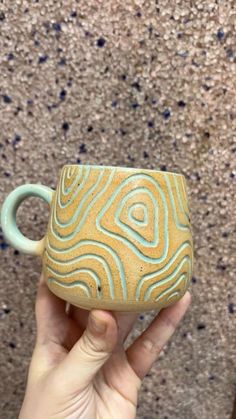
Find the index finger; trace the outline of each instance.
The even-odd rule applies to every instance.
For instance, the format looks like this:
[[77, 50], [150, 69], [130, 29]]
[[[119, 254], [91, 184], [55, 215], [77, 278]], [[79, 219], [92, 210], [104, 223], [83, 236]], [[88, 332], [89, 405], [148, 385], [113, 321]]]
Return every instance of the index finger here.
[[158, 357], [161, 351], [175, 331], [182, 318], [190, 305], [191, 299], [191, 294], [187, 291], [183, 297], [179, 301], [168, 307], [161, 310], [157, 316], [148, 327], [126, 351], [126, 354], [130, 365], [133, 369], [137, 376], [142, 380]]

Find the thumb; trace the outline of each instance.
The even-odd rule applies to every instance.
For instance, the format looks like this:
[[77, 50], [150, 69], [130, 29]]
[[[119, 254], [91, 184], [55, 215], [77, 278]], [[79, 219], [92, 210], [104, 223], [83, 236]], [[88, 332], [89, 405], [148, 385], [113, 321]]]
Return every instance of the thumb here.
[[66, 381], [66, 385], [69, 391], [77, 390], [87, 386], [93, 379], [96, 374], [110, 356], [116, 344], [118, 336], [118, 327], [116, 321], [111, 312], [99, 310], [92, 310], [89, 315], [88, 320], [88, 324], [86, 329], [81, 337], [73, 347], [66, 357], [59, 366], [58, 368], [62, 375], [62, 381]]

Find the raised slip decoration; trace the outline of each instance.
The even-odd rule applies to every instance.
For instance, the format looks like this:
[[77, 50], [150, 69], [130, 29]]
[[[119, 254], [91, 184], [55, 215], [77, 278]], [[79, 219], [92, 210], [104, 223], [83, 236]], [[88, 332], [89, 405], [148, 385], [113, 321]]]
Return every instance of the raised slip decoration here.
[[[11, 245], [23, 252], [42, 256], [44, 276], [51, 291], [63, 299], [77, 306], [88, 309], [97, 308], [121, 311], [143, 311], [165, 307], [180, 299], [187, 290], [192, 274], [193, 253], [192, 248], [192, 239], [185, 179], [183, 175], [152, 170], [115, 167], [79, 165], [65, 165], [62, 170], [56, 192], [43, 185], [24, 185], [17, 188], [7, 197], [3, 205], [1, 214], [3, 233]], [[16, 224], [16, 211], [21, 202], [28, 196], [39, 196], [50, 204], [50, 216], [46, 235], [41, 241], [28, 240], [20, 232]]]

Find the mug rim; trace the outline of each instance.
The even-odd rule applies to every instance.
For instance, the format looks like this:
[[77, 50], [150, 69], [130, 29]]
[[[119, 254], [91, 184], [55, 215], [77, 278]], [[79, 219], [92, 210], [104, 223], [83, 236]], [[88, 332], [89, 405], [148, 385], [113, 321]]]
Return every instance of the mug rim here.
[[110, 169], [115, 169], [129, 171], [148, 172], [160, 174], [164, 174], [178, 176], [185, 178], [185, 175], [181, 173], [172, 172], [168, 171], [151, 169], [146, 168], [128, 167], [120, 166], [104, 165], [84, 164], [66, 164], [61, 168], [63, 169], [66, 167], [75, 167], [73, 166], [80, 167], [91, 167], [97, 169], [105, 168]]

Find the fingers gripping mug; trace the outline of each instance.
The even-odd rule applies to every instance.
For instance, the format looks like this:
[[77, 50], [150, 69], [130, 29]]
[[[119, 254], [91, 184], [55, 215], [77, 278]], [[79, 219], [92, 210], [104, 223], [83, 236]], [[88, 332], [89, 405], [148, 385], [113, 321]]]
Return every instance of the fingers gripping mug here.
[[[105, 166], [65, 165], [62, 169], [56, 191], [39, 184], [27, 184], [18, 187], [8, 195], [2, 207], [1, 216], [2, 230], [7, 241], [15, 248], [22, 252], [42, 257], [44, 275], [48, 286], [53, 293], [72, 304], [87, 309], [97, 308], [120, 311], [143, 311], [162, 308], [171, 304], [181, 298], [187, 290], [192, 274], [192, 239], [185, 179], [183, 175], [152, 170]], [[16, 212], [22, 201], [29, 196], [40, 197], [50, 205], [50, 215], [45, 237], [38, 242], [26, 238], [19, 230], [16, 223]]]

